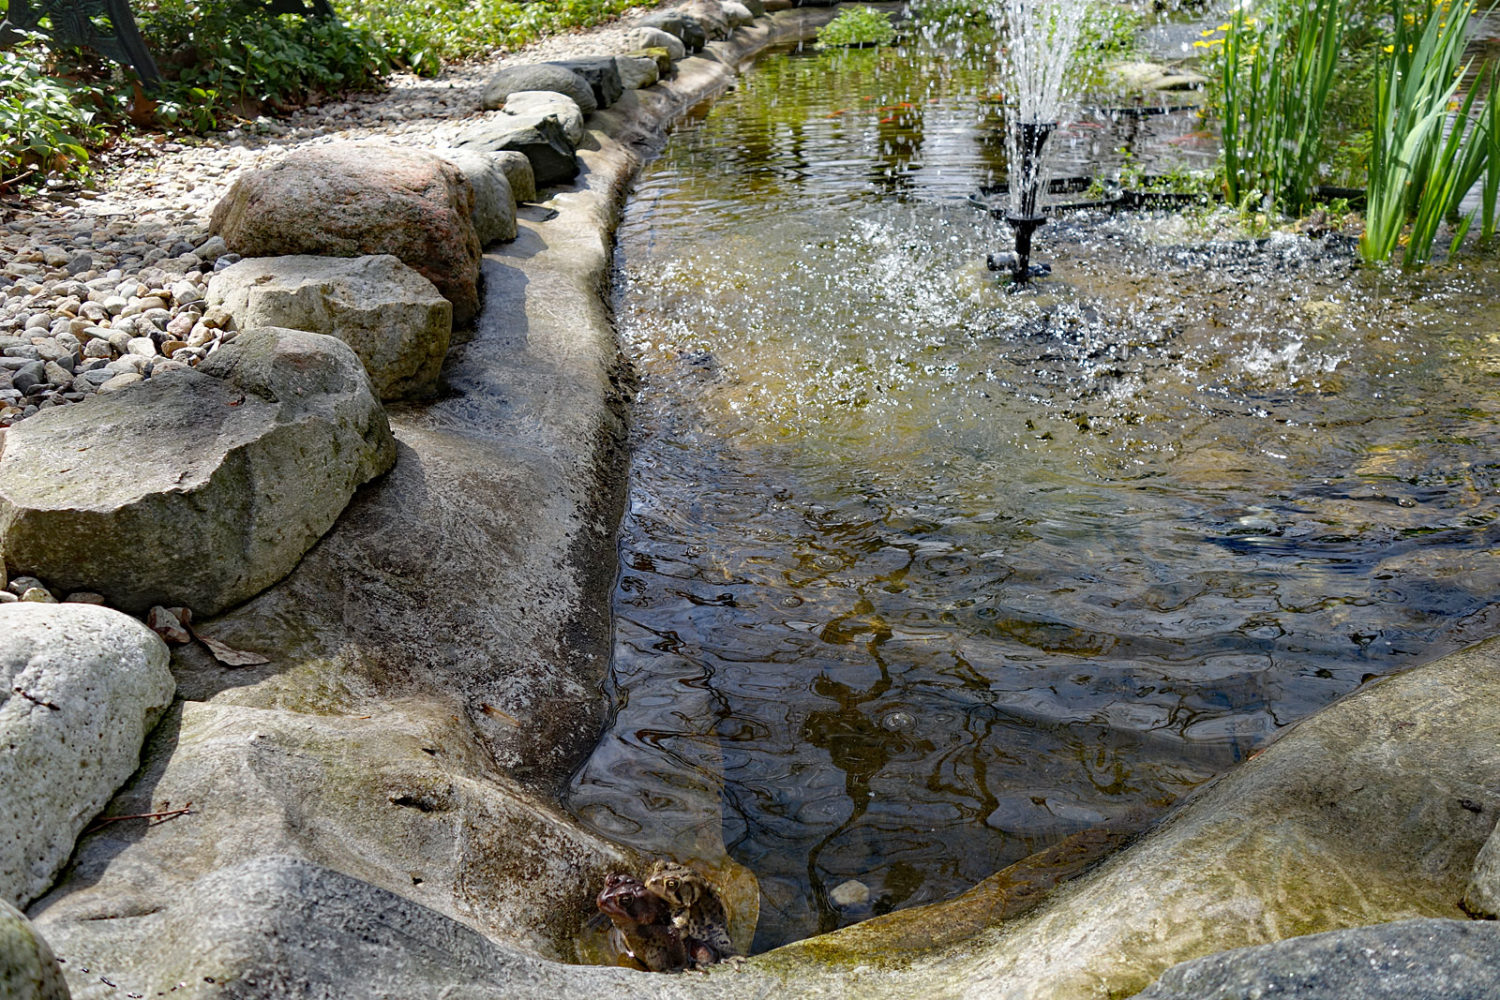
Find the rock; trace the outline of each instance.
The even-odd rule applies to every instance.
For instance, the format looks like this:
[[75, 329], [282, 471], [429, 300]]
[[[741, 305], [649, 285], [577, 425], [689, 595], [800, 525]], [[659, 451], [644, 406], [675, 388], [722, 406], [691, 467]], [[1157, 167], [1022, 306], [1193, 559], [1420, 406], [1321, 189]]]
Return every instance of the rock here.
[[648, 59], [655, 63], [658, 82], [659, 81], [670, 76], [673, 71], [672, 59], [667, 49], [660, 47], [650, 47], [625, 54], [625, 56]]
[[42, 361], [38, 360], [29, 363], [12, 373], [12, 385], [18, 391], [24, 394], [29, 393], [35, 386], [46, 383], [45, 365]]
[[512, 92], [550, 91], [563, 94], [573, 99], [585, 115], [598, 109], [593, 89], [587, 80], [564, 66], [550, 63], [506, 65], [491, 77], [481, 98], [481, 106], [490, 110], [501, 108]]
[[[10, 427], [0, 465], [0, 537], [7, 562], [15, 571], [39, 574], [63, 591], [85, 589], [102, 593], [118, 608], [141, 613], [154, 604], [188, 606], [207, 615], [244, 600], [286, 574], [338, 516], [358, 485], [391, 467], [395, 444], [358, 358], [348, 346], [330, 337], [290, 330], [266, 329], [242, 333], [193, 370], [104, 394], [84, 405], [47, 410]], [[138, 443], [170, 439], [172, 448], [142, 448]]]
[[[431, 281], [452, 304], [454, 324], [471, 323], [478, 309], [477, 286], [480, 244], [472, 222], [473, 192], [459, 168], [429, 151], [359, 141], [301, 148], [271, 167], [240, 174], [229, 193], [215, 206], [210, 224], [232, 250], [248, 258], [308, 254], [342, 257], [393, 254]], [[317, 213], [308, 214], [309, 205], [317, 205]]]
[[535, 184], [540, 187], [569, 183], [579, 170], [573, 145], [568, 141], [562, 124], [553, 116], [543, 116], [529, 125], [518, 126], [516, 117], [499, 113], [474, 122], [464, 128], [452, 141], [453, 148], [495, 152], [509, 151], [524, 154], [531, 165]]
[[767, 9], [761, 0], [740, 0], [740, 2], [756, 19], [766, 15]]
[[44, 892], [72, 853], [75, 838], [136, 769], [143, 740], [172, 699], [175, 689], [164, 644], [140, 622], [111, 609], [82, 605], [25, 603], [0, 605], [0, 740], [9, 750], [0, 757], [0, 786], [7, 791], [0, 799], [0, 900], [23, 906]]
[[106, 603], [102, 595], [93, 592], [85, 591], [76, 591], [68, 594], [64, 599], [64, 603], [77, 603], [103, 606]]
[[230, 252], [227, 244], [222, 237], [215, 235], [208, 238], [196, 248], [195, 253], [203, 260], [212, 262], [217, 260], [220, 256]]
[[852, 879], [841, 883], [829, 892], [829, 899], [838, 906], [845, 907], [863, 904], [869, 901], [871, 894], [868, 886], [861, 882]]
[[[515, 213], [516, 203], [505, 169], [498, 154], [475, 150], [441, 150], [437, 153], [456, 165], [468, 179], [474, 191], [473, 221], [482, 246], [515, 239], [517, 234]], [[558, 95], [564, 101], [576, 111], [576, 104]], [[578, 119], [580, 130], [582, 118], [580, 113]], [[512, 95], [513, 101], [519, 95]]]
[[242, 327], [281, 327], [334, 336], [350, 346], [362, 362], [378, 399], [386, 400], [434, 394], [452, 333], [451, 306], [427, 279], [389, 255], [348, 258], [301, 256], [246, 258], [212, 277], [208, 301], [233, 315]]
[[537, 196], [534, 174], [530, 161], [523, 153], [505, 150], [489, 152], [500, 166], [507, 178], [514, 200], [516, 204], [535, 201]]
[[631, 90], [640, 89], [655, 84], [659, 78], [659, 70], [656, 59], [626, 55], [614, 57], [623, 87]]
[[0, 996], [9, 1000], [71, 1000], [63, 975], [48, 945], [20, 912], [8, 903], [0, 899]]
[[1169, 969], [1156, 983], [1136, 996], [1136, 1000], [1202, 1000], [1206, 998], [1241, 998], [1274, 997], [1289, 1000], [1412, 1000], [1416, 998], [1476, 998], [1500, 996], [1500, 923], [1453, 920], [1415, 919], [1287, 939], [1280, 942], [1219, 953], [1186, 962]]
[[607, 108], [618, 102], [624, 91], [613, 57], [605, 56], [584, 58], [555, 61], [552, 64], [572, 71], [587, 81], [593, 93], [598, 108]]
[[636, 22], [639, 27], [656, 28], [677, 37], [689, 52], [699, 51], [706, 45], [708, 38], [702, 24], [679, 9], [675, 10], [659, 11], [651, 14]]
[[144, 377], [141, 373], [128, 372], [118, 374], [108, 378], [99, 384], [97, 392], [101, 395], [114, 393], [144, 381]]
[[637, 27], [625, 31], [622, 36], [622, 45], [629, 51], [660, 47], [666, 49], [674, 62], [684, 59], [687, 55], [686, 48], [678, 36], [658, 28], [646, 27]]
[[1112, 64], [1107, 67], [1107, 74], [1119, 89], [1126, 92], [1177, 92], [1201, 90], [1207, 85], [1207, 78], [1195, 73], [1179, 71], [1156, 63], [1131, 61]]
[[753, 24], [756, 16], [747, 6], [734, 0], [722, 0], [721, 6], [725, 16], [733, 27], [749, 26]]
[[137, 337], [131, 339], [127, 346], [127, 353], [147, 358], [154, 357], [158, 354], [154, 340], [149, 337]]
[[46, 587], [34, 586], [23, 591], [19, 596], [20, 602], [39, 603], [58, 603], [56, 599]]
[[182, 645], [192, 641], [192, 636], [180, 618], [172, 611], [158, 605], [151, 608], [147, 614], [146, 623], [149, 628], [169, 644]]
[[728, 38], [732, 30], [732, 25], [728, 16], [719, 0], [693, 0], [679, 8], [680, 13], [698, 21], [710, 40], [722, 40]]
[[584, 116], [575, 101], [565, 95], [546, 91], [519, 91], [511, 94], [502, 110], [504, 114], [520, 118], [524, 124], [530, 124], [541, 117], [549, 115], [555, 116], [562, 125], [569, 142], [576, 147], [582, 142], [584, 134]]
[[1462, 901], [1463, 908], [1472, 916], [1492, 921], [1500, 916], [1500, 826], [1497, 826], [1478, 855]]

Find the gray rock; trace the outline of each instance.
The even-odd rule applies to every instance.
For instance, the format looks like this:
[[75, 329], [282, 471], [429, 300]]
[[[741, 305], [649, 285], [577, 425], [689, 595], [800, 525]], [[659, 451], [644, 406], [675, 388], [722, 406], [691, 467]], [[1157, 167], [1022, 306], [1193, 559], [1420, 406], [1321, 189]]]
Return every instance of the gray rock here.
[[654, 59], [627, 55], [621, 55], [614, 58], [623, 87], [633, 90], [648, 87], [658, 82], [659, 76], [658, 65]]
[[584, 79], [589, 85], [599, 108], [608, 108], [617, 102], [623, 94], [624, 88], [613, 58], [609, 56], [599, 56], [556, 61], [551, 64], [572, 71]]
[[[0, 462], [0, 533], [7, 562], [17, 572], [36, 573], [61, 590], [89, 590], [105, 594], [116, 607], [143, 613], [150, 605], [186, 606], [208, 615], [245, 599], [286, 574], [338, 516], [357, 486], [390, 467], [395, 455], [389, 428], [356, 354], [335, 338], [289, 330], [246, 331], [195, 370], [148, 382], [77, 405], [42, 412], [9, 428]], [[171, 449], [137, 448], [137, 443], [171, 438]]]
[[734, 0], [722, 0], [721, 5], [724, 15], [733, 27], [741, 27], [753, 25], [756, 16], [747, 6]]
[[19, 369], [15, 370], [12, 376], [12, 384], [14, 388], [24, 394], [30, 392], [33, 387], [46, 383], [45, 364], [39, 360], [32, 360]]
[[556, 117], [562, 125], [569, 142], [576, 147], [582, 142], [584, 134], [584, 115], [574, 100], [566, 95], [547, 91], [517, 91], [508, 96], [502, 113], [519, 119], [518, 124], [530, 125], [542, 117], [550, 115]]
[[281, 327], [334, 336], [350, 346], [364, 365], [374, 392], [382, 400], [433, 395], [452, 332], [452, 306], [429, 281], [388, 254], [354, 258], [295, 256], [245, 259], [212, 277], [207, 301], [228, 311], [242, 328]]
[[518, 127], [516, 117], [500, 113], [477, 121], [465, 127], [451, 142], [455, 149], [471, 149], [490, 152], [517, 152], [525, 155], [531, 166], [535, 185], [548, 186], [566, 183], [578, 174], [578, 165], [574, 147], [568, 140], [562, 124], [554, 116], [545, 116], [526, 126]]
[[682, 14], [696, 20], [701, 26], [710, 40], [722, 40], [728, 38], [732, 30], [731, 22], [718, 0], [694, 0], [678, 9]]
[[506, 66], [497, 71], [490, 79], [481, 98], [482, 107], [492, 110], [502, 108], [511, 93], [533, 91], [550, 91], [565, 94], [576, 102], [585, 115], [598, 109], [593, 89], [587, 80], [565, 67], [549, 63], [535, 63]]
[[[438, 154], [458, 166], [468, 179], [474, 191], [473, 222], [482, 245], [513, 240], [517, 235], [515, 211], [516, 201], [500, 154], [476, 150], [436, 150]], [[560, 98], [576, 109], [570, 99]]]
[[8, 1000], [71, 1000], [64, 977], [48, 945], [20, 912], [0, 899], [0, 996]]
[[1497, 826], [1479, 853], [1463, 899], [1463, 908], [1473, 916], [1490, 920], [1500, 917], [1500, 826]]
[[759, 18], [766, 15], [767, 10], [762, 0], [739, 0], [743, 6], [745, 6], [754, 17]]
[[501, 167], [506, 177], [516, 204], [535, 201], [537, 194], [534, 174], [530, 161], [523, 153], [502, 150], [489, 153]]
[[1182, 963], [1168, 970], [1154, 985], [1137, 995], [1137, 1000], [1232, 1000], [1274, 997], [1290, 1000], [1414, 1000], [1500, 997], [1500, 923], [1454, 920], [1416, 919], [1286, 939], [1280, 942], [1219, 953]]
[[0, 741], [9, 749], [0, 758], [0, 853], [0, 900], [23, 906], [44, 892], [72, 853], [75, 838], [138, 766], [141, 745], [176, 691], [165, 645], [141, 623], [117, 611], [93, 606], [28, 602], [24, 595], [21, 602], [0, 606]]
[[273, 166], [240, 174], [228, 194], [215, 206], [210, 224], [233, 251], [249, 258], [305, 254], [346, 257], [391, 253], [422, 274], [453, 304], [455, 324], [468, 324], [477, 313], [480, 243], [472, 222], [473, 192], [459, 168], [428, 151], [369, 142], [347, 142], [298, 149]]
[[195, 249], [195, 253], [203, 260], [211, 262], [230, 252], [228, 246], [221, 236], [215, 235], [209, 237]]
[[666, 48], [674, 62], [684, 59], [687, 54], [686, 49], [679, 37], [659, 28], [645, 27], [637, 27], [627, 30], [622, 36], [622, 44], [627, 51], [632, 51], [650, 48]]
[[678, 38], [689, 52], [699, 51], [707, 44], [708, 37], [703, 25], [694, 18], [684, 13], [680, 10], [659, 11], [645, 17], [637, 22], [638, 26], [656, 28], [664, 31]]

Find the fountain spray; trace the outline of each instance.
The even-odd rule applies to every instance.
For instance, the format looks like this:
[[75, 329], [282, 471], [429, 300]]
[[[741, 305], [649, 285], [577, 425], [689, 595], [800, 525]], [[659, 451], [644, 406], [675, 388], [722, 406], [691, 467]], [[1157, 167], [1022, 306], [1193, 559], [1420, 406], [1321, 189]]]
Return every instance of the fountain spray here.
[[1005, 219], [1015, 233], [1015, 253], [1005, 258], [992, 258], [993, 268], [1009, 270], [1015, 283], [1024, 284], [1033, 276], [1050, 273], [1050, 266], [1030, 264], [1032, 235], [1047, 221], [1037, 202], [1043, 182], [1043, 149], [1047, 139], [1057, 127], [1063, 100], [1065, 77], [1077, 44], [1085, 7], [1083, 0], [999, 0], [1002, 81], [1007, 96], [1006, 117], [1010, 151], [1009, 208]]

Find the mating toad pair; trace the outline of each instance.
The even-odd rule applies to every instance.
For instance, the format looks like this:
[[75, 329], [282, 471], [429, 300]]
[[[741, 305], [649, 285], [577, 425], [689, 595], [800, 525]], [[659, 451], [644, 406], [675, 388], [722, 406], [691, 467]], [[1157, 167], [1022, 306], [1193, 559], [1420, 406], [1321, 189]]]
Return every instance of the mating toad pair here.
[[606, 876], [605, 887], [597, 898], [597, 906], [611, 921], [610, 941], [626, 962], [653, 972], [672, 972], [714, 964], [736, 954], [728, 933], [726, 912], [717, 894], [705, 878], [690, 867], [659, 860], [652, 867], [644, 883], [629, 874], [613, 873]]

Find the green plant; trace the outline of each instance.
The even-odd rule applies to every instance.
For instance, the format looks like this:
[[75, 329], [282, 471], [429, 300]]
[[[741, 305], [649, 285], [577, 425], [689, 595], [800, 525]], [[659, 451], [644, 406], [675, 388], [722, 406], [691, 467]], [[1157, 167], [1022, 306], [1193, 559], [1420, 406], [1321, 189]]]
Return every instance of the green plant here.
[[[1487, 155], [1495, 140], [1487, 125], [1497, 117], [1493, 109], [1477, 120], [1471, 113], [1479, 90], [1474, 87], [1460, 103], [1454, 101], [1465, 67], [1462, 63], [1464, 36], [1472, 9], [1466, 0], [1451, 5], [1440, 3], [1409, 12], [1401, 0], [1392, 0], [1394, 35], [1381, 73], [1377, 76], [1367, 196], [1366, 228], [1360, 242], [1361, 254], [1368, 261], [1386, 261], [1397, 250], [1409, 220], [1411, 224], [1402, 261], [1410, 266], [1428, 261], [1440, 222], [1455, 214], [1460, 201], [1481, 175], [1486, 175], [1486, 194], [1494, 183]], [[1462, 220], [1456, 228], [1455, 247], [1469, 226]], [[1485, 219], [1484, 229], [1492, 232], [1493, 218]]]
[[1223, 107], [1222, 139], [1227, 193], [1232, 205], [1258, 199], [1266, 210], [1297, 216], [1308, 210], [1324, 148], [1324, 110], [1335, 78], [1344, 27], [1339, 0], [1313, 0], [1269, 13], [1259, 22], [1238, 8], [1224, 27], [1218, 85]]
[[817, 31], [816, 46], [822, 48], [888, 44], [895, 39], [895, 30], [888, 16], [880, 12], [862, 7], [852, 7], [844, 11]]
[[93, 103], [94, 91], [51, 74], [46, 52], [36, 35], [8, 49], [0, 50], [0, 189], [14, 187], [50, 176], [83, 176], [89, 168], [89, 147], [99, 145], [107, 136], [103, 128], [95, 123], [96, 112], [85, 105]]

